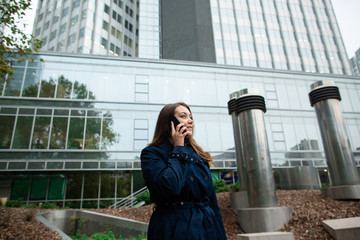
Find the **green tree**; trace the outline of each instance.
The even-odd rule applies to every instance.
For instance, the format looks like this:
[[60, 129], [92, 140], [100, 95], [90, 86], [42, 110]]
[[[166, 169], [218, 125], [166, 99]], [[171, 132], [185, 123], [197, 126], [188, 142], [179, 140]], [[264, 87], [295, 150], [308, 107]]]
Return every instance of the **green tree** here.
[[[30, 8], [31, 0], [2, 0], [0, 3], [0, 80], [4, 78], [8, 75], [12, 75], [14, 72], [13, 61], [22, 61], [26, 59], [35, 52], [37, 52], [41, 47], [41, 41], [34, 38], [31, 34], [27, 34], [22, 31], [19, 27], [19, 21], [22, 20], [25, 15], [25, 11]], [[3, 81], [0, 81], [0, 84], [3, 84]], [[26, 25], [24, 23], [24, 28]]]

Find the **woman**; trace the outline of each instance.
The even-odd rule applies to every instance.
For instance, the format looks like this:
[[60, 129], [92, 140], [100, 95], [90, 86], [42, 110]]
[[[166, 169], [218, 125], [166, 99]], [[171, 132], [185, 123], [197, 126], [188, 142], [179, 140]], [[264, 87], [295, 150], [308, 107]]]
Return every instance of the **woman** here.
[[[192, 136], [194, 124], [191, 111], [188, 105], [184, 103], [165, 104], [158, 117], [154, 137], [149, 146], [143, 149], [141, 155], [141, 164], [144, 178], [150, 193], [152, 201], [155, 203], [155, 210], [150, 220], [148, 232], [148, 239], [166, 240], [175, 239], [190, 239], [197, 240], [226, 239], [221, 213], [217, 201], [212, 181], [211, 173], [209, 169], [212, 159], [209, 153], [204, 151], [195, 141]], [[180, 123], [177, 126], [173, 124], [177, 118]], [[176, 119], [172, 120], [173, 115]]]

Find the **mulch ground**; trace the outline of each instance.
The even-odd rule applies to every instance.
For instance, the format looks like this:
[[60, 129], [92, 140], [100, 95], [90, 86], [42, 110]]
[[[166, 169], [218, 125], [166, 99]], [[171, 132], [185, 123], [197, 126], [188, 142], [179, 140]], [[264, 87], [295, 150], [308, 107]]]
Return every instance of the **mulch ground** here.
[[[279, 206], [287, 206], [293, 208], [292, 220], [281, 231], [293, 232], [296, 240], [305, 239], [333, 239], [322, 226], [321, 221], [325, 220], [343, 218], [356, 217], [360, 217], [360, 201], [336, 201], [322, 197], [321, 192], [318, 190], [276, 190]], [[57, 234], [46, 227], [33, 216], [42, 210], [36, 209], [8, 208], [0, 208], [0, 239], [25, 239], [38, 240], [49, 239], [54, 240], [61, 239]], [[228, 240], [236, 240], [236, 234], [242, 233], [236, 215], [230, 210], [230, 193], [217, 193], [218, 202], [223, 218]], [[89, 209], [98, 212], [128, 218], [144, 222], [148, 222], [151, 216], [153, 209], [153, 205], [149, 205], [138, 208], [118, 209]]]

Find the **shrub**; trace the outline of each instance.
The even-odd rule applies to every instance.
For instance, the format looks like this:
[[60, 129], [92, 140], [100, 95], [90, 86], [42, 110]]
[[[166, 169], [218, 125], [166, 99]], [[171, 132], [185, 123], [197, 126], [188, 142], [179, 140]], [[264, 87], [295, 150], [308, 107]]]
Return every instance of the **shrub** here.
[[57, 209], [58, 207], [56, 203], [46, 202], [44, 203], [42, 203], [40, 207], [40, 209]]
[[33, 203], [31, 204], [23, 204], [22, 203], [21, 208], [37, 208], [37, 205]]
[[239, 191], [239, 182], [235, 182], [235, 183], [228, 185], [229, 191], [230, 191], [234, 192]]
[[144, 201], [146, 205], [147, 204], [151, 204], [152, 203], [151, 201], [150, 194], [147, 190], [146, 192], [144, 192], [136, 197], [136, 200], [139, 202]]
[[216, 193], [222, 192], [226, 192], [229, 191], [229, 188], [224, 179], [216, 179], [218, 180], [214, 180], [213, 183], [215, 190]]
[[5, 207], [21, 207], [23, 203], [22, 204], [22, 200], [24, 199], [20, 198], [16, 200], [10, 200], [6, 202]]

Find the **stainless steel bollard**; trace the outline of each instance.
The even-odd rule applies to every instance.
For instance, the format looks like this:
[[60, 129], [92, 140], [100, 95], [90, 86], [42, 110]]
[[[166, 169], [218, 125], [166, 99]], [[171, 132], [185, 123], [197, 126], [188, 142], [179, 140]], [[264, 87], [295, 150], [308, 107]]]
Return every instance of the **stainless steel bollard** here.
[[354, 157], [347, 134], [339, 102], [341, 98], [338, 88], [335, 85], [333, 81], [319, 81], [311, 85], [311, 91], [309, 94], [311, 104], [315, 109], [320, 129], [326, 157], [332, 183], [334, 186], [343, 185], [352, 185], [360, 183], [359, 175], [356, 168]]
[[236, 156], [237, 168], [239, 187], [239, 191], [246, 191], [247, 180], [246, 179], [246, 174], [244, 168], [244, 162], [242, 150], [242, 145], [239, 132], [240, 132], [240, 126], [237, 118], [236, 107], [236, 101], [238, 97], [238, 92], [235, 92], [230, 95], [230, 101], [228, 102], [228, 106], [229, 114], [231, 115], [232, 119], [233, 128], [235, 145]]
[[237, 145], [242, 149], [238, 150], [241, 151], [243, 164], [243, 170], [246, 176], [247, 190], [250, 207], [272, 207], [277, 206], [277, 200], [275, 192], [275, 186], [272, 171], [270, 155], [268, 145], [264, 119], [264, 113], [266, 110], [264, 98], [261, 96], [259, 90], [255, 89], [242, 89], [238, 93], [234, 93], [230, 96], [237, 96], [236, 103], [236, 107], [235, 111], [237, 115], [237, 121], [233, 120], [235, 139], [238, 139]]

